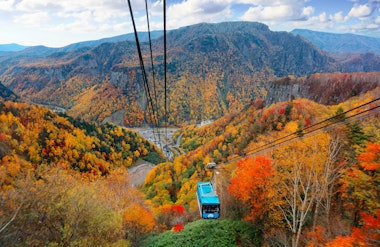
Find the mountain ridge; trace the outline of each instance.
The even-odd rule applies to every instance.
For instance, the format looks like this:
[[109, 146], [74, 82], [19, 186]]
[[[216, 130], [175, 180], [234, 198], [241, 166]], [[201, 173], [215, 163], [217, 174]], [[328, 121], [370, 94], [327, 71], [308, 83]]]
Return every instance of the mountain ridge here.
[[14, 43], [10, 43], [12, 44], [0, 44], [0, 52], [13, 52], [20, 51], [30, 46], [26, 46]]
[[[255, 99], [266, 97], [262, 85], [280, 77], [291, 75], [302, 76], [323, 72], [348, 72], [366, 69], [370, 64], [372, 70], [380, 70], [369, 61], [365, 64], [360, 60], [355, 60], [359, 64], [353, 64], [346, 58], [346, 64], [340, 62], [305, 39], [286, 32], [273, 32], [265, 24], [254, 22], [227, 22], [214, 24], [202, 23], [170, 31], [167, 35], [168, 46], [167, 55], [168, 89], [167, 95], [171, 105], [169, 122], [173, 124], [180, 122], [191, 122], [217, 118], [229, 112], [241, 109]], [[123, 120], [129, 125], [142, 124], [145, 117], [146, 97], [135, 44], [133, 41], [120, 41], [115, 43], [106, 43], [93, 47], [84, 47], [74, 50], [51, 53], [37, 58], [32, 56], [28, 58], [16, 57], [0, 57], [0, 80], [13, 91], [23, 97], [30, 98], [33, 102], [53, 104], [68, 109], [68, 113], [83, 117], [88, 120], [101, 121], [122, 109], [126, 112]], [[161, 37], [152, 40], [153, 56], [156, 71], [157, 91], [160, 97], [163, 92], [163, 42]], [[149, 43], [141, 42], [141, 47], [146, 66], [150, 63]], [[160, 116], [164, 115], [164, 107], [162, 103], [157, 108]], [[95, 101], [99, 102], [96, 108], [89, 103]], [[148, 66], [147, 72], [150, 76], [151, 70]], [[149, 77], [150, 86], [154, 88]]]
[[380, 55], [380, 38], [371, 37], [348, 33], [341, 34], [335, 33], [322, 32], [305, 29], [295, 29], [290, 32], [296, 35], [299, 35], [309, 40], [321, 49], [333, 54], [346, 53], [366, 53], [371, 52]]

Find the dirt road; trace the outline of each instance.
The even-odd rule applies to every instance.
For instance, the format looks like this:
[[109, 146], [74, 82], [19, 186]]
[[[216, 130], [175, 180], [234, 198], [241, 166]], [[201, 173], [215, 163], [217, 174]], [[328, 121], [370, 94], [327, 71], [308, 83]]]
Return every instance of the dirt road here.
[[129, 176], [130, 182], [132, 187], [137, 187], [141, 186], [144, 182], [147, 175], [151, 169], [155, 166], [154, 164], [143, 160], [140, 160], [136, 162], [135, 166], [131, 167], [129, 170]]

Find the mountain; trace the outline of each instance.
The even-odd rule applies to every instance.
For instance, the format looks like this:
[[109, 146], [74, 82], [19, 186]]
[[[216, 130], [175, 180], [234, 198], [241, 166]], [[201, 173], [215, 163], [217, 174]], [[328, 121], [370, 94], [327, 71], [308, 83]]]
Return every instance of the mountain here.
[[334, 54], [334, 58], [348, 71], [361, 71], [365, 72], [374, 71], [380, 71], [380, 54], [370, 53], [343, 53], [339, 54]]
[[380, 38], [370, 37], [352, 34], [341, 34], [322, 32], [313, 31], [304, 29], [294, 29], [291, 33], [302, 36], [310, 41], [321, 49], [333, 54], [346, 53], [375, 53], [380, 55]]
[[[71, 44], [63, 47], [57, 48], [48, 47], [40, 45], [36, 46], [21, 46], [16, 44], [4, 45], [0, 45], [0, 62], [2, 57], [9, 58], [19, 59], [32, 58], [38, 58], [48, 56], [54, 54], [56, 56], [70, 51], [77, 50], [82, 52], [87, 49], [95, 47], [107, 42], [113, 43], [121, 41], [135, 41], [135, 37], [134, 33], [130, 33], [121, 35], [97, 40], [87, 41], [80, 42]], [[138, 32], [138, 36], [140, 41], [144, 42], [149, 40], [149, 36], [148, 32]], [[163, 35], [163, 31], [152, 31], [150, 35], [151, 39], [155, 39]]]
[[[303, 38], [287, 32], [273, 32], [265, 24], [250, 22], [228, 22], [213, 24], [203, 23], [173, 30], [167, 33], [167, 97], [166, 102], [170, 102], [167, 110], [168, 122], [172, 124], [186, 122], [193, 122], [217, 118], [231, 112], [241, 109], [255, 99], [265, 97], [266, 91], [263, 85], [276, 79], [287, 75], [304, 76], [319, 72], [354, 71], [359, 67], [365, 71], [367, 68], [357, 65], [348, 70], [350, 62], [344, 65], [331, 56]], [[0, 80], [17, 94], [30, 99], [34, 102], [54, 105], [66, 108], [71, 115], [91, 120], [102, 121], [113, 114], [124, 116], [119, 121], [128, 126], [141, 125], [146, 120], [151, 121], [146, 109], [147, 97], [158, 103], [156, 107], [160, 122], [165, 121], [163, 55], [163, 41], [162, 37], [152, 40], [153, 59], [155, 70], [155, 82], [151, 77], [149, 45], [146, 41], [140, 43], [148, 78], [148, 85], [151, 90], [156, 89], [154, 95], [146, 95], [135, 43], [131, 41], [107, 42], [94, 47], [78, 45], [76, 49], [72, 48], [48, 50], [42, 46], [36, 54], [37, 47], [30, 48], [12, 57], [0, 56]]]
[[[68, 45], [58, 49], [57, 52], [65, 52], [78, 49], [78, 48], [87, 47], [94, 47], [102, 44], [105, 43], [111, 42], [112, 43], [123, 41], [135, 41], [135, 37], [134, 33], [127, 33], [129, 34], [125, 34], [107, 38], [99, 39], [100, 40], [85, 41], [76, 43]], [[144, 42], [149, 40], [149, 33], [147, 32], [138, 32], [138, 37], [141, 42]], [[163, 35], [163, 31], [151, 31], [150, 35], [152, 40], [160, 37]]]
[[29, 46], [25, 46], [17, 44], [11, 43], [13, 44], [0, 44], [0, 53], [1, 51], [10, 52], [14, 52], [23, 50]]
[[[311, 44], [286, 32], [273, 32], [265, 25], [260, 23], [244, 22], [226, 22], [228, 23], [210, 24], [204, 23], [187, 27], [181, 28], [172, 33], [168, 36], [168, 40], [173, 48], [171, 53], [174, 61], [182, 58], [183, 53], [189, 54], [187, 65], [199, 70], [199, 64], [204, 68], [211, 67], [215, 65], [224, 69], [228, 67], [233, 70], [236, 70], [235, 66], [239, 66], [238, 69], [245, 73], [267, 70], [271, 70], [274, 75], [278, 76], [282, 76], [290, 74], [300, 75], [323, 71], [329, 71], [335, 69], [340, 66], [326, 54], [322, 52]], [[198, 58], [204, 56], [205, 59]]]

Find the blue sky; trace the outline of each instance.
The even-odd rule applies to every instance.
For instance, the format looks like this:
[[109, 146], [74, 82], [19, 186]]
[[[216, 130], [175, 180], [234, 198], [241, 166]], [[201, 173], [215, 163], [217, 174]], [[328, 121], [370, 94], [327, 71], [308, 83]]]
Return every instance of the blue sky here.
[[[213, 23], [225, 21], [254, 21], [267, 24], [272, 31], [290, 31], [296, 28], [338, 33], [352, 33], [376, 37], [380, 37], [380, 0], [167, 0], [167, 29], [173, 29], [202, 22], [208, 22]], [[24, 45], [43, 45], [53, 47], [60, 47], [77, 42], [115, 36], [133, 31], [127, 1], [121, 0], [0, 0], [0, 44], [18, 43]], [[151, 30], [163, 30], [162, 15], [162, 1], [148, 0], [148, 6]], [[145, 5], [145, 0], [131, 0], [135, 20], [139, 31], [147, 31]]]

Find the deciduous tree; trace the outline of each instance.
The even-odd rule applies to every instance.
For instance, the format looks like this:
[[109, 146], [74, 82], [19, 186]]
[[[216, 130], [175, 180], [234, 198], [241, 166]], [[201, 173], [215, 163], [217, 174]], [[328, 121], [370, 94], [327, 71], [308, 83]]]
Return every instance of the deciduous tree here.
[[289, 144], [276, 150], [274, 154], [276, 173], [276, 184], [278, 191], [278, 201], [282, 202], [279, 207], [288, 226], [292, 234], [292, 247], [298, 247], [303, 227], [306, 222], [308, 216], [320, 195], [321, 191], [321, 183], [325, 180], [324, 173], [326, 164], [329, 164], [328, 159], [329, 155], [328, 150], [329, 137], [325, 134], [321, 134], [314, 139], [302, 139], [297, 142]]
[[271, 159], [263, 156], [259, 156], [254, 159], [247, 158], [239, 161], [238, 166], [228, 188], [228, 191], [245, 205], [248, 209], [246, 216], [247, 219], [255, 221], [265, 216], [270, 208], [269, 205], [272, 199], [273, 191], [273, 184], [274, 168]]
[[155, 225], [155, 221], [152, 213], [141, 205], [136, 203], [131, 205], [124, 211], [123, 216], [123, 224], [127, 230], [126, 238], [131, 240], [134, 245], [137, 246], [140, 239], [141, 235], [153, 230]]

